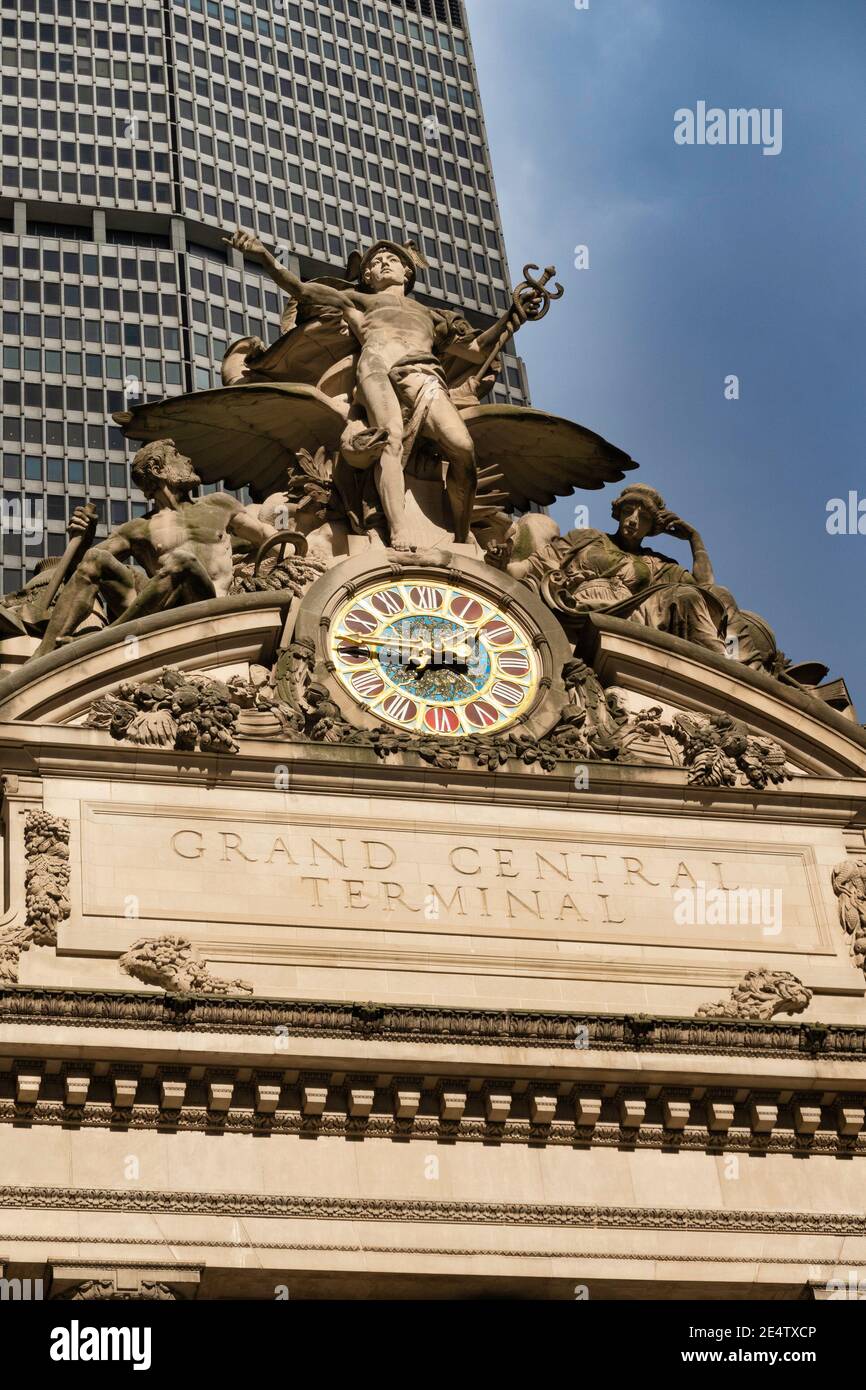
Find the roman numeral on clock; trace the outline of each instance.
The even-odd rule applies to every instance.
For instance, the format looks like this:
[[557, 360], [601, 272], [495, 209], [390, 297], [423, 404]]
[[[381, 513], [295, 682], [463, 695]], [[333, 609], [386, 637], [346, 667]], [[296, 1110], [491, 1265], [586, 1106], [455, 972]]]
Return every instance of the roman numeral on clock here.
[[452, 614], [465, 622], [476, 622], [482, 617], [484, 609], [478, 601], [467, 595], [459, 595], [451, 601], [450, 610]]
[[503, 654], [497, 658], [499, 668], [504, 674], [519, 677], [527, 676], [530, 669], [530, 662], [526, 655], [518, 651], [512, 651]]
[[492, 619], [482, 630], [491, 642], [498, 646], [510, 644], [515, 640], [515, 634], [510, 626], [501, 619]]
[[345, 620], [345, 626], [353, 633], [368, 635], [378, 628], [378, 620], [364, 608], [358, 607], [351, 610]]
[[432, 586], [421, 585], [412, 587], [409, 596], [411, 601], [417, 610], [431, 611], [438, 610], [443, 604], [443, 593]]
[[485, 701], [476, 701], [467, 706], [465, 712], [466, 718], [471, 725], [476, 728], [488, 727], [496, 723], [500, 717], [499, 712], [494, 706]]
[[405, 696], [393, 694], [384, 702], [382, 709], [390, 718], [402, 723], [411, 723], [416, 717], [418, 712], [416, 704]]
[[371, 600], [373, 607], [382, 614], [393, 615], [403, 611], [405, 606], [400, 593], [394, 589], [379, 591]]
[[523, 700], [525, 693], [523, 689], [509, 682], [496, 680], [491, 687], [489, 693], [499, 704], [509, 709], [516, 708]]
[[371, 670], [360, 673], [352, 677], [351, 684], [356, 691], [366, 698], [374, 698], [382, 694], [385, 688], [384, 682], [376, 672]]
[[430, 707], [424, 717], [424, 724], [435, 733], [452, 733], [456, 731], [459, 725], [459, 717], [455, 708], [446, 707]]

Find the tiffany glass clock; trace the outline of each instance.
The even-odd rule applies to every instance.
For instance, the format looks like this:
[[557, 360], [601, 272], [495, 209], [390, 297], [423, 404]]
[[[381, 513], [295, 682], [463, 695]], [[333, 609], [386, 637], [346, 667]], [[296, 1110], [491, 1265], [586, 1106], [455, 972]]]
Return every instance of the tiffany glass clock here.
[[324, 607], [319, 619], [319, 649], [341, 707], [362, 716], [364, 724], [382, 724], [425, 736], [457, 738], [480, 734], [494, 735], [528, 719], [553, 684], [550, 642], [540, 628], [552, 622], [542, 607], [542, 624], [532, 611], [533, 597], [525, 589], [516, 601], [509, 579], [486, 566], [465, 564], [460, 568], [371, 567], [355, 584], [343, 586]]

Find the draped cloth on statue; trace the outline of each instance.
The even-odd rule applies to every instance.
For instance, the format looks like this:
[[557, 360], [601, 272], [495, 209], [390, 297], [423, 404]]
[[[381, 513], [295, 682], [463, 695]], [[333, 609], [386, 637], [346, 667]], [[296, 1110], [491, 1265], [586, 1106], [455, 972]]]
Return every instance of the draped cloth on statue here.
[[651, 550], [625, 551], [609, 534], [591, 529], [570, 533], [561, 544], [559, 573], [552, 578], [558, 603], [572, 611], [594, 611], [627, 618], [658, 630], [673, 632], [712, 650], [724, 653], [726, 647], [720, 635], [725, 629], [726, 614], [720, 600], [709, 590], [697, 584], [692, 573], [665, 556]]

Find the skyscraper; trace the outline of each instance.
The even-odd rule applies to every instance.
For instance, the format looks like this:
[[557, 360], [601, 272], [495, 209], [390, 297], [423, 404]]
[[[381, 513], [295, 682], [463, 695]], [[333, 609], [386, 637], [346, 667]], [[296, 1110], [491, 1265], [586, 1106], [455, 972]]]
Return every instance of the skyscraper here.
[[[462, 307], [479, 326], [489, 324], [510, 300], [509, 274], [463, 0], [319, 0], [314, 4], [275, 0], [148, 0], [133, 4], [83, 0], [0, 0], [2, 19], [2, 246], [3, 590], [16, 589], [41, 556], [63, 553], [67, 515], [87, 498], [100, 510], [100, 534], [144, 508], [128, 476], [128, 448], [110, 414], [134, 402], [217, 385], [219, 361], [230, 341], [251, 333], [270, 341], [278, 336], [282, 303], [272, 284], [223, 244], [223, 233], [241, 225], [281, 249], [303, 276], [341, 273], [352, 250], [382, 236], [415, 240], [430, 264], [419, 279], [419, 293], [431, 302]], [[509, 354], [496, 396], [520, 403], [528, 398], [520, 359]]]

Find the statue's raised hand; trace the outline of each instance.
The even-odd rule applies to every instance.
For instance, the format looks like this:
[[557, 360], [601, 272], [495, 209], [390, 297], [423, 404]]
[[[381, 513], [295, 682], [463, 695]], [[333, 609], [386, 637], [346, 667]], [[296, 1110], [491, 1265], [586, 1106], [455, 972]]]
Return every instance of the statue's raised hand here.
[[659, 515], [658, 522], [660, 533], [669, 535], [682, 540], [689, 540], [694, 533], [695, 528], [690, 524], [686, 522], [671, 510], [666, 510]]
[[69, 519], [67, 533], [71, 539], [81, 536], [92, 535], [95, 530], [97, 519], [96, 509], [91, 505], [82, 505], [76, 507]]
[[498, 540], [491, 540], [488, 544], [485, 551], [485, 562], [498, 570], [505, 571], [513, 556], [514, 544], [512, 538], [506, 537]]
[[238, 230], [229, 238], [222, 238], [224, 243], [253, 260], [265, 263], [268, 257], [268, 253], [264, 245], [254, 234]]
[[515, 292], [513, 301], [515, 314], [521, 325], [528, 320], [534, 320], [539, 317], [544, 304], [544, 299], [537, 289], [526, 287]]

